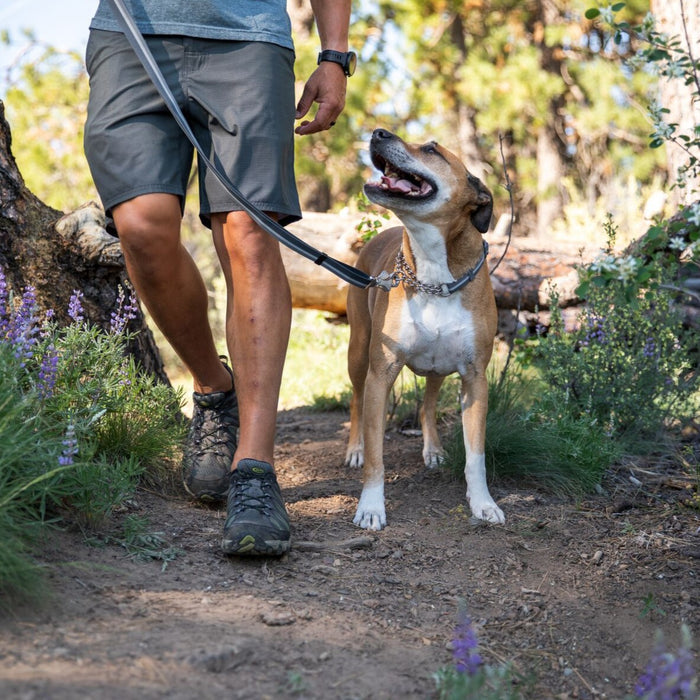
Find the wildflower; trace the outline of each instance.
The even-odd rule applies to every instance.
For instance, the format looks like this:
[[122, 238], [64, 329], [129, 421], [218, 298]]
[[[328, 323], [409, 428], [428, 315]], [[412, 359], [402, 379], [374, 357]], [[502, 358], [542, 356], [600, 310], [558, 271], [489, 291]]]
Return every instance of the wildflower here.
[[34, 287], [28, 286], [25, 290], [20, 305], [10, 318], [6, 331], [6, 338], [14, 348], [14, 356], [21, 361], [21, 366], [24, 366], [24, 360], [31, 358], [33, 354], [33, 348], [37, 341], [37, 334], [40, 330], [37, 321], [36, 315], [37, 305]]
[[77, 290], [74, 290], [69, 301], [68, 314], [73, 321], [79, 324], [84, 321], [84, 310], [82, 304], [83, 295], [81, 291]]
[[665, 73], [667, 77], [672, 78], [679, 78], [684, 77], [685, 71], [683, 63], [679, 61], [670, 61], [667, 65]]
[[673, 236], [669, 241], [668, 247], [672, 250], [679, 252], [683, 252], [688, 244], [685, 239], [681, 236]]
[[470, 619], [466, 613], [463, 613], [459, 622], [455, 630], [455, 636], [453, 642], [453, 657], [457, 671], [472, 676], [476, 674], [483, 663], [481, 655], [477, 652], [478, 640]]
[[627, 256], [618, 260], [617, 270], [618, 274], [617, 279], [623, 282], [631, 280], [635, 275], [640, 265], [640, 261], [632, 256]]
[[683, 644], [676, 654], [670, 653], [665, 650], [662, 638], [658, 640], [650, 661], [635, 687], [635, 696], [647, 700], [695, 700], [697, 696], [697, 679], [693, 667], [693, 657], [688, 630], [685, 626], [683, 630], [684, 638]]
[[645, 345], [643, 349], [643, 356], [649, 359], [653, 359], [657, 356], [657, 351], [656, 344], [653, 338], [649, 337], [645, 340]]
[[46, 399], [51, 397], [56, 383], [59, 356], [52, 342], [47, 348], [42, 359], [42, 363], [37, 376], [38, 380], [37, 386], [39, 394], [42, 399]]
[[600, 273], [615, 272], [617, 268], [617, 259], [612, 254], [601, 254], [590, 265], [590, 270], [595, 273]]
[[0, 337], [4, 337], [8, 326], [7, 309], [8, 294], [7, 283], [4, 271], [0, 267]]
[[131, 291], [127, 300], [124, 289], [120, 284], [119, 289], [117, 303], [117, 309], [111, 313], [110, 333], [117, 335], [123, 332], [129, 321], [137, 317], [138, 304], [134, 295]]
[[641, 27], [641, 32], [642, 36], [647, 37], [653, 32], [655, 31], [656, 20], [654, 16], [651, 12], [647, 12], [647, 13], [643, 19]]
[[61, 455], [58, 460], [60, 466], [65, 466], [73, 465], [74, 460], [74, 456], [78, 454], [78, 445], [75, 433], [75, 428], [72, 422], [68, 424], [63, 442], [64, 448]]
[[685, 217], [688, 222], [697, 227], [700, 227], [700, 203], [696, 202], [687, 208], [684, 214]]
[[587, 346], [593, 343], [601, 345], [606, 344], [605, 318], [592, 312], [588, 317], [587, 320], [588, 329], [581, 345]]

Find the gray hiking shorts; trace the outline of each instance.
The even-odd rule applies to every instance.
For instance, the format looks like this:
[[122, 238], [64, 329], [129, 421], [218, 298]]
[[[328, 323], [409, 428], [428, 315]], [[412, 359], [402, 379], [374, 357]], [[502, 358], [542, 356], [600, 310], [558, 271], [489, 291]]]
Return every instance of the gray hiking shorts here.
[[[146, 40], [199, 143], [214, 163], [223, 169], [244, 196], [263, 211], [278, 214], [282, 224], [298, 220], [301, 215], [294, 174], [294, 52], [272, 43], [212, 40], [178, 36], [146, 36]], [[137, 196], [150, 193], [168, 193], [178, 196], [183, 208], [193, 160], [193, 147], [181, 131], [122, 33], [91, 30], [86, 53], [86, 66], [91, 82], [84, 141], [85, 152], [96, 187], [108, 216], [114, 206]], [[210, 214], [242, 209], [214, 176], [199, 162], [200, 220], [210, 228]]]

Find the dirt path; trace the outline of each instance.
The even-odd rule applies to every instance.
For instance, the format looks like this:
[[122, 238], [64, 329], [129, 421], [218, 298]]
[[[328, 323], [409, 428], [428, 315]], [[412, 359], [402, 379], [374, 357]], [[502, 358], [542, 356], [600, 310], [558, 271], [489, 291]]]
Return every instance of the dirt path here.
[[144, 490], [131, 505], [130, 512], [145, 516], [181, 553], [163, 569], [161, 562], [133, 560], [118, 546], [90, 547], [78, 533], [58, 533], [45, 543], [45, 560], [56, 595], [40, 610], [19, 610], [0, 622], [0, 697], [7, 699], [282, 698], [431, 698], [436, 690], [432, 673], [451, 662], [450, 641], [462, 601], [476, 623], [483, 654], [488, 664], [510, 659], [520, 671], [537, 674], [538, 684], [531, 698], [624, 698], [648, 660], [657, 628], [663, 630], [671, 648], [678, 648], [681, 622], [690, 624], [696, 643], [700, 642], [700, 519], [698, 510], [679, 505], [690, 493], [666, 474], [662, 483], [650, 480], [640, 492], [620, 472], [605, 485], [610, 494], [577, 503], [499, 482], [491, 490], [508, 517], [506, 526], [475, 526], [464, 512], [464, 486], [443, 472], [427, 472], [421, 467], [420, 438], [391, 433], [387, 441], [389, 527], [381, 533], [367, 534], [350, 523], [360, 489], [359, 475], [342, 468], [348, 416], [295, 410], [281, 414], [277, 470], [293, 523], [294, 550], [280, 560], [227, 560], [217, 551], [224, 511], [200, 508], [178, 495], [166, 497]]

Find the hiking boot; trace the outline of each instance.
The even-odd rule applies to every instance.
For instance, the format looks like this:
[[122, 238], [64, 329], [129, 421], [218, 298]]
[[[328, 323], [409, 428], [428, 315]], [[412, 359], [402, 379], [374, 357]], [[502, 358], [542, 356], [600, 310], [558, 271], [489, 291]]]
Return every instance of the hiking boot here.
[[243, 555], [281, 555], [290, 549], [290, 524], [279, 486], [272, 467], [269, 463], [252, 459], [242, 459], [235, 470], [231, 473], [227, 512], [222, 543], [223, 550], [226, 554]]
[[[186, 491], [195, 498], [204, 501], [225, 501], [228, 492], [230, 473], [234, 453], [237, 447], [236, 434], [239, 423], [235, 387], [227, 392], [193, 393], [193, 413], [183, 458], [183, 481]], [[230, 369], [224, 362], [224, 366], [234, 379]]]

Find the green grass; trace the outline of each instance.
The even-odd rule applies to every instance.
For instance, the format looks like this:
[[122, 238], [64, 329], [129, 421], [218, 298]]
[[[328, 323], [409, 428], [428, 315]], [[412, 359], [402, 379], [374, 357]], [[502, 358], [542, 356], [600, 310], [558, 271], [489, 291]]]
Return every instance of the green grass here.
[[[489, 478], [502, 477], [534, 483], [548, 491], [560, 494], [579, 495], [590, 491], [599, 483], [605, 471], [620, 455], [616, 443], [601, 431], [600, 427], [580, 418], [573, 418], [550, 404], [546, 391], [535, 375], [527, 375], [511, 366], [504, 377], [494, 370], [489, 372], [489, 409], [486, 432], [486, 465]], [[457, 422], [445, 445], [446, 458], [443, 466], [459, 476], [464, 472], [465, 452], [461, 423]]]
[[310, 310], [294, 309], [292, 327], [282, 383], [280, 398], [280, 406], [283, 410], [305, 406], [315, 406], [320, 410], [327, 410], [340, 407], [348, 408], [350, 395], [350, 384], [347, 371], [347, 349], [349, 338], [349, 325], [332, 322], [332, 318], [321, 312]]

